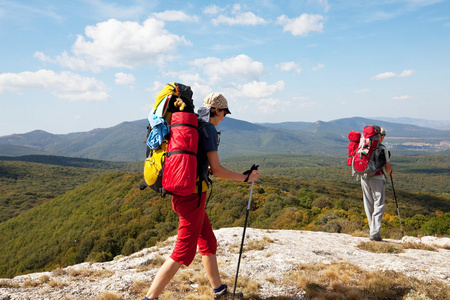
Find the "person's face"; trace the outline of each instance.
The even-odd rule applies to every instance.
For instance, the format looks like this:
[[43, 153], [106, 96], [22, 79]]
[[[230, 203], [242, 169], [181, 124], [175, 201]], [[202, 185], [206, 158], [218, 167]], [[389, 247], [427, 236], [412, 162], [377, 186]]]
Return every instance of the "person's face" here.
[[216, 114], [217, 115], [210, 119], [210, 121], [214, 126], [218, 126], [224, 119], [224, 118], [227, 114], [226, 110], [221, 109], [217, 109]]

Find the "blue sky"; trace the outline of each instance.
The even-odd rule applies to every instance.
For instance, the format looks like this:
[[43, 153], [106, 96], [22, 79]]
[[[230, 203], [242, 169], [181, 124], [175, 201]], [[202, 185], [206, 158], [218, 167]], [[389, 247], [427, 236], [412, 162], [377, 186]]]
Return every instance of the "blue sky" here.
[[166, 82], [180, 82], [192, 86], [196, 108], [200, 106], [205, 95], [211, 92], [222, 92], [228, 100], [233, 118], [252, 122], [327, 121], [349, 117], [407, 117], [434, 120], [450, 120], [450, 1], [431, 0], [335, 1], [320, 0], [290, 1], [263, 0], [253, 1], [171, 1], [166, 0], [106, 1], [98, 0], [48, 1], [38, 0], [20, 1], [0, 0], [0, 136], [40, 129], [57, 134], [111, 127], [125, 121], [133, 121], [146, 118], [153, 104], [156, 95]]

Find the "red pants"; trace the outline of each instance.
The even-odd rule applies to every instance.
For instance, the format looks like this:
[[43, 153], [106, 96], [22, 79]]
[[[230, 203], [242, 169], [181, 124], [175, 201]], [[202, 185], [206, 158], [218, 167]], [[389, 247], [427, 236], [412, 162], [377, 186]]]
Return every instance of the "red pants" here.
[[170, 257], [175, 261], [183, 264], [189, 266], [193, 260], [196, 254], [197, 244], [199, 249], [198, 252], [203, 255], [211, 255], [216, 254], [217, 246], [217, 241], [213, 231], [208, 217], [205, 210], [206, 198], [206, 191], [201, 196], [201, 202], [199, 207], [197, 207], [199, 198], [197, 193], [186, 196], [180, 196], [174, 195], [172, 198], [172, 205], [174, 210], [179, 216], [179, 224], [177, 240], [175, 247]]

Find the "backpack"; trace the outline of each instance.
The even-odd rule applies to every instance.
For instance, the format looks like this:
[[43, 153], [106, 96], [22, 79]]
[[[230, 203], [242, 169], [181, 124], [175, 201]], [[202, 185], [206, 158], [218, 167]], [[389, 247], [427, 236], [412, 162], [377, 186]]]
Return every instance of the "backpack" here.
[[[157, 95], [155, 104], [152, 111], [149, 115], [149, 122], [147, 134], [147, 157], [144, 164], [144, 179], [147, 185], [154, 190], [160, 193], [163, 198], [167, 194], [174, 194], [183, 196], [192, 194], [196, 190], [204, 191], [204, 188], [197, 189], [204, 183], [197, 176], [199, 166], [197, 162], [198, 132], [198, 123], [197, 116], [194, 112], [194, 107], [192, 97], [193, 93], [190, 87], [177, 83], [168, 83]], [[157, 127], [161, 125], [164, 126], [170, 124], [169, 133], [165, 135], [165, 131]], [[157, 123], [155, 127], [150, 126]], [[157, 122], [153, 121], [157, 118]], [[161, 140], [160, 144], [157, 143]]]
[[385, 155], [380, 143], [380, 127], [375, 125], [369, 125], [364, 128], [357, 150], [353, 157], [352, 162], [352, 167], [353, 173], [352, 175], [356, 174], [365, 176], [369, 176], [379, 175], [383, 174], [381, 169], [385, 165], [386, 161]]
[[355, 155], [359, 145], [361, 137], [361, 133], [360, 133], [356, 131], [351, 131], [348, 135], [349, 142], [348, 147], [348, 155], [347, 164], [348, 166], [352, 166], [353, 160], [353, 158]]

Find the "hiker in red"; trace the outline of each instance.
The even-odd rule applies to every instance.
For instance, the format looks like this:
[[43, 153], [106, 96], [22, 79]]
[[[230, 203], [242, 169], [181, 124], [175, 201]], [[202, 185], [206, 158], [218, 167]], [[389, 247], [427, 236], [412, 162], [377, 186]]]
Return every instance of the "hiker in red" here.
[[[176, 244], [171, 255], [158, 271], [144, 300], [153, 300], [157, 298], [183, 264], [189, 266], [193, 260], [198, 246], [198, 251], [202, 256], [202, 263], [214, 292], [214, 299], [231, 299], [232, 293], [229, 293], [226, 285], [222, 284], [216, 256], [217, 242], [205, 209], [206, 201], [206, 191], [202, 188], [201, 196], [199, 202], [199, 193], [183, 196], [173, 195], [172, 204], [174, 210], [179, 216], [179, 224], [177, 240]], [[221, 93], [212, 93], [205, 97], [202, 107], [198, 109], [199, 119], [199, 138], [197, 156], [197, 160], [201, 167], [203, 179], [209, 168], [214, 176], [230, 180], [252, 182], [258, 179], [259, 171], [255, 170], [248, 175], [237, 173], [224, 168], [220, 163], [218, 152], [218, 133], [215, 127], [219, 125], [226, 115], [230, 113], [226, 99]], [[240, 293], [235, 295], [235, 299], [242, 299], [244, 295]], [[207, 122], [200, 128], [201, 124]]]

